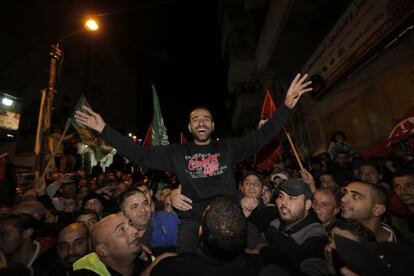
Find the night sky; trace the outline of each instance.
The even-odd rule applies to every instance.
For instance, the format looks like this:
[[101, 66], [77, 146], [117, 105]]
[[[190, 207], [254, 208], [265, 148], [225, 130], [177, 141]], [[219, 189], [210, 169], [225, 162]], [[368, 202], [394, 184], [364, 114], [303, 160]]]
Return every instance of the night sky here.
[[101, 33], [96, 36], [94, 47], [98, 47], [100, 42], [110, 45], [125, 61], [128, 65], [137, 71], [137, 78], [139, 98], [137, 114], [138, 130], [146, 128], [152, 119], [152, 107], [151, 84], [155, 84], [168, 131], [174, 136], [185, 123], [189, 112], [193, 107], [200, 105], [210, 107], [214, 113], [218, 128], [218, 133], [224, 133], [230, 118], [229, 112], [224, 109], [226, 94], [224, 63], [221, 56], [220, 41], [221, 32], [219, 28], [217, 16], [218, 12], [217, 1], [209, 0], [138, 0], [121, 1], [105, 0], [87, 1], [83, 0], [59, 1], [34, 0], [25, 1], [2, 2], [0, 32], [14, 39], [13, 43], [0, 45], [1, 57], [3, 64], [0, 74], [7, 69], [4, 64], [12, 61], [7, 52], [17, 53], [33, 46], [39, 41], [54, 41], [63, 35], [79, 28], [85, 14], [98, 14], [102, 25]]

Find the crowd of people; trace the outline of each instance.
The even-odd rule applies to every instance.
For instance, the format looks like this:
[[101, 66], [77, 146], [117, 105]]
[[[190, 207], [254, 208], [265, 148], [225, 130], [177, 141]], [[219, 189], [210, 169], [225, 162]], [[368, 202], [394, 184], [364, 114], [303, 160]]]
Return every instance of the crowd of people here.
[[295, 106], [302, 94], [310, 90], [306, 75], [298, 75], [289, 87], [284, 104], [265, 125], [243, 137], [217, 141], [210, 138], [214, 128], [213, 114], [207, 109], [199, 106], [189, 116], [189, 131], [195, 140], [187, 144], [146, 147], [139, 146], [106, 125], [101, 116], [89, 108], [76, 114], [77, 121], [95, 130], [122, 155], [129, 159], [131, 163], [112, 166], [105, 171], [96, 166], [89, 175], [82, 170], [53, 172], [45, 179], [37, 179], [28, 185], [18, 187], [18, 192], [0, 205], [0, 275], [248, 275], [414, 275], [414, 169], [411, 156], [397, 151], [385, 158], [366, 159], [359, 157], [341, 132], [334, 133], [331, 144], [324, 155], [313, 157], [305, 161], [306, 169], [300, 170], [288, 149], [275, 163], [272, 170], [264, 171], [256, 167], [249, 157], [275, 137], [290, 117]]

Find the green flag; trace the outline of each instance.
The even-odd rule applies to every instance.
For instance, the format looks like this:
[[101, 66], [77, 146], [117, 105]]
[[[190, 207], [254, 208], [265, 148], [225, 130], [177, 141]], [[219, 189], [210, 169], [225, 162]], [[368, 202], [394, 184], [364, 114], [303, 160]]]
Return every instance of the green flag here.
[[154, 85], [152, 85], [153, 101], [153, 112], [152, 131], [151, 144], [154, 145], [165, 145], [169, 144], [167, 132], [161, 112], [161, 111], [157, 94]]
[[[109, 145], [101, 138], [97, 132], [83, 125], [78, 123], [72, 116], [71, 122], [73, 126], [78, 133], [81, 139], [81, 141], [93, 150], [95, 154], [95, 158], [98, 162], [104, 157], [111, 152], [113, 148]], [[84, 95], [82, 95], [75, 109], [74, 114], [77, 110], [81, 110], [83, 106], [90, 107]]]

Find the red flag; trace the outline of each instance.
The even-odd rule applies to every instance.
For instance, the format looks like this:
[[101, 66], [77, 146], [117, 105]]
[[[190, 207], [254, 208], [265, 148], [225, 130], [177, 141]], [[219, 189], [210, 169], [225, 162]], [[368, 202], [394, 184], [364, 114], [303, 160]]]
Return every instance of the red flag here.
[[272, 117], [273, 114], [276, 110], [276, 106], [272, 97], [269, 90], [267, 88], [264, 101], [261, 112], [260, 119], [261, 120], [266, 120]]
[[[277, 159], [281, 154], [281, 149], [279, 146], [278, 139], [274, 139], [267, 145], [256, 153], [255, 157], [255, 161], [256, 167], [269, 171], [272, 170], [274, 164]], [[276, 106], [271, 95], [269, 90], [266, 89], [265, 99], [262, 108], [260, 118], [259, 127], [272, 117], [273, 114], [276, 110]]]
[[386, 155], [389, 151], [391, 145], [402, 140], [407, 139], [414, 133], [414, 106], [412, 106], [401, 118], [396, 121], [393, 127], [387, 136], [373, 145], [359, 153], [358, 156], [366, 157], [375, 156], [373, 155], [382, 156]]
[[180, 132], [180, 144], [184, 144], [188, 143], [186, 138], [183, 132]]
[[142, 145], [145, 146], [151, 146], [152, 144], [152, 124], [151, 124], [147, 132]]

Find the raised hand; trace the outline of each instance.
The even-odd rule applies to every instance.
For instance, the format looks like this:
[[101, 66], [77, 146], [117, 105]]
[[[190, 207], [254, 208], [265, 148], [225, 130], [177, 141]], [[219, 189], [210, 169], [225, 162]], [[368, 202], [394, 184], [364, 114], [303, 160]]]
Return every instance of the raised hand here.
[[74, 116], [77, 122], [97, 131], [97, 132], [101, 133], [106, 125], [101, 116], [97, 113], [96, 113], [90, 108], [86, 106], [81, 107], [85, 111], [76, 111], [75, 116]]
[[300, 73], [296, 75], [296, 76], [292, 82], [287, 92], [284, 103], [286, 107], [290, 108], [290, 109], [294, 108], [297, 103], [302, 95], [307, 92], [313, 90], [311, 89], [313, 88], [309, 87], [312, 82], [310, 81], [306, 81], [308, 77], [308, 74], [304, 74], [303, 77]]
[[316, 185], [313, 177], [311, 173], [305, 169], [304, 169], [300, 171], [301, 176], [303, 181], [309, 186], [312, 192], [312, 193], [316, 191]]
[[258, 204], [259, 206], [259, 202], [256, 198], [244, 197], [243, 197], [240, 202], [242, 208], [243, 214], [244, 212], [245, 217], [249, 217], [252, 211], [257, 208]]

